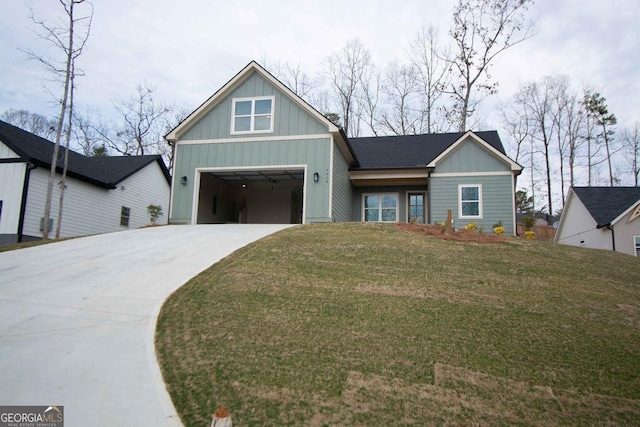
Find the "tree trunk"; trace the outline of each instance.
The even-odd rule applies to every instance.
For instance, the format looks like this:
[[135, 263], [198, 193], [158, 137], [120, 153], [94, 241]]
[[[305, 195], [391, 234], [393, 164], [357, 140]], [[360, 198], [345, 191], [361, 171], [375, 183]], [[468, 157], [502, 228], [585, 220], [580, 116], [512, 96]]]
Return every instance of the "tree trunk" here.
[[56, 227], [55, 238], [60, 239], [62, 217], [63, 215], [63, 207], [64, 195], [66, 188], [66, 178], [68, 167], [69, 148], [71, 136], [74, 99], [74, 88], [75, 70], [74, 61], [72, 58], [72, 64], [71, 68], [70, 81], [69, 106], [68, 111], [68, 123], [66, 133], [66, 137], [63, 172], [61, 180], [59, 184], [60, 190], [58, 213]]
[[69, 8], [69, 33], [68, 46], [66, 51], [67, 55], [63, 95], [61, 102], [60, 116], [58, 120], [58, 127], [56, 133], [56, 137], [47, 187], [47, 193], [43, 218], [43, 229], [42, 240], [48, 240], [49, 236], [49, 220], [51, 213], [51, 205], [53, 193], [53, 188], [59, 151], [60, 143], [66, 110], [69, 90], [69, 83], [73, 50], [73, 38], [74, 34], [73, 30], [74, 26], [73, 16], [74, 2], [71, 0]]

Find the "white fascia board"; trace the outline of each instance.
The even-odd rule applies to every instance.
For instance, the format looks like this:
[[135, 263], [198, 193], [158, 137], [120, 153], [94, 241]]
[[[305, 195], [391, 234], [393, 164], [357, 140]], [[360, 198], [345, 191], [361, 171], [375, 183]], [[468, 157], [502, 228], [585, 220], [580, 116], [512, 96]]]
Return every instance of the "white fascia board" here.
[[468, 131], [426, 166], [429, 167], [435, 168], [438, 163], [449, 155], [454, 150], [468, 138], [471, 138], [478, 143], [484, 148], [502, 161], [510, 165], [511, 171], [521, 172], [524, 168], [512, 160], [507, 156], [496, 149], [481, 138], [471, 131]]
[[635, 202], [627, 209], [621, 214], [613, 220], [611, 222], [612, 227], [614, 225], [628, 214], [637, 207], [640, 202], [640, 200], [639, 200]]

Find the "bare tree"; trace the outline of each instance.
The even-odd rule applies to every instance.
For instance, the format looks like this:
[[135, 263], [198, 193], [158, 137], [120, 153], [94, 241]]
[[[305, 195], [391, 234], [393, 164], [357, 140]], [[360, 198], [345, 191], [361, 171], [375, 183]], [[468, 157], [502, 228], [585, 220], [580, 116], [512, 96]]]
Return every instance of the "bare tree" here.
[[71, 69], [69, 95], [69, 101], [67, 127], [65, 134], [65, 149], [63, 167], [61, 179], [58, 184], [59, 188], [59, 199], [58, 212], [56, 224], [55, 238], [60, 239], [61, 225], [63, 214], [63, 208], [64, 196], [66, 188], [66, 179], [68, 168], [69, 153], [73, 122], [74, 101], [75, 83], [74, 85], [75, 75], [75, 58], [73, 58], [71, 64]]
[[42, 115], [22, 109], [18, 110], [14, 109], [8, 109], [0, 117], [4, 121], [22, 129], [46, 139], [52, 139], [54, 136], [57, 122]]
[[569, 136], [565, 129], [568, 119], [569, 101], [569, 82], [567, 76], [557, 76], [548, 79], [551, 89], [551, 95], [553, 104], [550, 112], [550, 116], [552, 123], [553, 131], [556, 141], [559, 158], [559, 171], [562, 205], [564, 208], [565, 200], [565, 171], [564, 173], [565, 161], [569, 155], [570, 143]]
[[371, 60], [369, 51], [357, 37], [346, 42], [345, 46], [339, 51], [329, 56], [325, 61], [325, 72], [328, 78], [330, 86], [334, 96], [337, 109], [342, 118], [343, 128], [348, 137], [357, 137], [360, 133], [361, 102], [363, 91], [363, 86], [367, 81], [368, 75], [371, 71]]
[[[542, 154], [544, 161], [544, 168], [543, 173], [546, 186], [547, 204], [548, 212], [552, 213], [553, 199], [550, 161], [552, 153], [550, 149], [553, 138], [554, 128], [552, 116], [554, 83], [553, 79], [547, 77], [540, 83], [529, 83], [521, 86], [514, 100], [514, 109], [521, 118], [527, 120], [527, 128], [531, 142], [531, 163], [532, 173], [535, 167], [533, 157], [537, 153]], [[536, 194], [535, 189], [532, 187], [532, 195]], [[532, 174], [532, 186], [534, 181]]]
[[[171, 104], [167, 106], [167, 111], [162, 118], [164, 130], [162, 131], [162, 135], [166, 135], [169, 131], [175, 127], [189, 116], [193, 109], [185, 104]], [[169, 171], [173, 171], [173, 166], [175, 155], [175, 146], [168, 142], [159, 145], [158, 153], [163, 157], [167, 164]]]
[[450, 65], [456, 77], [448, 90], [454, 101], [454, 110], [449, 113], [458, 120], [458, 131], [465, 131], [468, 117], [472, 116], [483, 97], [497, 92], [497, 82], [492, 82], [489, 70], [495, 57], [510, 47], [531, 37], [535, 32], [531, 21], [527, 20], [525, 13], [532, 0], [459, 0], [453, 15], [453, 26], [449, 32], [455, 45], [453, 58]]
[[[166, 125], [166, 116], [170, 111], [169, 107], [154, 100], [155, 86], [145, 83], [136, 87], [136, 94], [127, 100], [115, 101], [114, 106], [121, 118], [121, 123], [110, 126], [101, 125], [95, 128], [106, 142], [110, 149], [123, 155], [134, 155], [159, 154], [163, 152], [164, 146], [163, 136]], [[116, 129], [115, 133], [109, 132], [110, 128]]]
[[100, 133], [105, 133], [105, 131], [99, 131], [96, 129], [97, 125], [91, 111], [86, 111], [85, 115], [81, 115], [76, 112], [73, 115], [73, 132], [75, 136], [75, 144], [82, 151], [84, 155], [90, 157], [101, 156], [105, 156], [109, 154], [105, 142]]
[[443, 130], [439, 120], [437, 121], [438, 103], [443, 94], [446, 87], [450, 84], [451, 76], [449, 64], [451, 60], [449, 50], [443, 50], [440, 46], [436, 28], [431, 26], [427, 29], [423, 28], [417, 32], [414, 38], [410, 43], [409, 57], [415, 68], [419, 77], [421, 85], [423, 100], [424, 129], [427, 133], [438, 132]]
[[613, 171], [611, 160], [612, 156], [618, 149], [612, 147], [614, 141], [613, 137], [614, 133], [613, 126], [617, 125], [617, 119], [613, 113], [609, 113], [605, 98], [597, 92], [588, 95], [585, 101], [587, 113], [590, 117], [594, 119], [595, 124], [600, 127], [601, 131], [597, 136], [599, 142], [604, 144], [606, 152], [605, 160], [607, 161], [609, 174], [609, 185], [613, 187], [614, 183]]
[[[63, 85], [63, 93], [59, 100], [60, 104], [60, 111], [56, 128], [54, 147], [47, 189], [47, 193], [43, 218], [43, 240], [47, 240], [49, 232], [49, 220], [51, 212], [51, 204], [55, 174], [58, 161], [59, 148], [63, 130], [70, 88], [73, 84], [73, 77], [82, 73], [72, 73], [72, 65], [75, 60], [81, 54], [89, 36], [93, 14], [93, 4], [85, 0], [58, 0], [65, 13], [65, 24], [52, 24], [45, 21], [36, 19], [32, 9], [30, 18], [38, 28], [38, 34], [40, 38], [54, 46], [56, 50], [64, 54], [64, 60], [58, 60], [39, 55], [31, 51], [24, 51], [31, 58], [41, 63]], [[75, 6], [84, 3], [90, 5], [90, 12], [80, 17], [75, 16]], [[68, 132], [71, 132], [71, 127], [68, 127]], [[79, 36], [75, 33], [79, 30]]]
[[381, 114], [381, 124], [388, 131], [396, 135], [418, 134], [421, 130], [421, 120], [423, 117], [418, 100], [420, 83], [415, 68], [411, 65], [400, 65], [395, 61], [390, 63], [386, 71], [382, 91], [385, 97], [387, 107]]
[[625, 130], [622, 135], [622, 142], [626, 160], [631, 168], [630, 172], [632, 173], [634, 181], [634, 186], [638, 187], [640, 178], [640, 124], [636, 123], [634, 127], [631, 131]]
[[530, 125], [530, 121], [526, 114], [526, 109], [520, 105], [507, 103], [499, 104], [499, 108], [501, 115], [503, 124], [512, 142], [512, 146], [515, 152], [513, 158], [517, 163], [523, 160], [523, 158], [531, 154], [527, 149], [527, 140], [530, 139], [531, 132]]
[[567, 159], [569, 168], [570, 178], [570, 186], [576, 185], [576, 175], [577, 161], [584, 142], [582, 135], [583, 129], [585, 125], [586, 113], [583, 107], [579, 94], [575, 91], [571, 91], [567, 94], [566, 105], [566, 118], [563, 131], [566, 133], [568, 149], [568, 155]]
[[368, 76], [368, 81], [363, 85], [362, 104], [362, 113], [363, 119], [369, 129], [375, 136], [379, 136], [379, 120], [380, 108], [379, 104], [380, 98], [380, 93], [382, 89], [382, 78], [378, 69], [372, 66], [371, 71]]

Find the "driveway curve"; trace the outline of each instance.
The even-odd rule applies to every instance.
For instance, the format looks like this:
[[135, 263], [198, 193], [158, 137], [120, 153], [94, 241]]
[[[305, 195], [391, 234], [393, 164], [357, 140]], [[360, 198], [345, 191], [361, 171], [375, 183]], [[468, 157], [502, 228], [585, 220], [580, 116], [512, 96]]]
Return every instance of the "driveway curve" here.
[[154, 350], [154, 331], [160, 307], [168, 296], [192, 277], [242, 246], [290, 226], [286, 225], [232, 225], [165, 226], [92, 236], [9, 252], [0, 253], [0, 405], [64, 405], [65, 426], [177, 426], [181, 424], [163, 383]]

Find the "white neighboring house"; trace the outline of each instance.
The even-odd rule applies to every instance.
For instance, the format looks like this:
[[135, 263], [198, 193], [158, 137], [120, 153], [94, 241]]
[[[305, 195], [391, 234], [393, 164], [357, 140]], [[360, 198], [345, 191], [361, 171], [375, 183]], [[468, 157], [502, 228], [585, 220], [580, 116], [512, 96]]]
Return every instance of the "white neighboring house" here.
[[[164, 215], [160, 221], [166, 224], [170, 194], [170, 175], [160, 155], [104, 157], [88, 157], [70, 151], [60, 237], [71, 237], [124, 230], [150, 224], [147, 205], [160, 205]], [[0, 244], [40, 239], [48, 179], [54, 146], [52, 142], [4, 122], [0, 120]], [[50, 224], [50, 238], [55, 234], [60, 192], [58, 184], [61, 178], [63, 150], [61, 146], [53, 193]]]
[[555, 242], [576, 246], [598, 249], [612, 250], [636, 256], [640, 256], [640, 187], [572, 187], [569, 191], [566, 203], [554, 238]]

